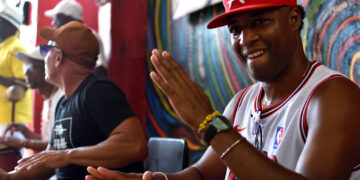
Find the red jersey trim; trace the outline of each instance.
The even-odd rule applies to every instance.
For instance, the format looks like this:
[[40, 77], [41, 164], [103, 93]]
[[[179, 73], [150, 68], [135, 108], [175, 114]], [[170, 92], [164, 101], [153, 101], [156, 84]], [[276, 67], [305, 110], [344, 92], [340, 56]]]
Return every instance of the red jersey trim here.
[[296, 95], [296, 93], [300, 91], [302, 88], [308, 81], [311, 77], [312, 75], [319, 66], [321, 66], [321, 64], [316, 61], [312, 61], [310, 65], [310, 67], [305, 74], [303, 78], [299, 83], [295, 89], [285, 98], [280, 102], [271, 107], [267, 108], [266, 108], [262, 110], [261, 105], [261, 98], [263, 93], [263, 89], [262, 87], [258, 95], [255, 99], [254, 105], [256, 112], [261, 111], [260, 118], [265, 118], [271, 115], [276, 112], [284, 106], [292, 97]]
[[239, 98], [236, 104], [236, 109], [235, 107], [233, 113], [232, 118], [232, 125], [234, 125], [234, 124], [236, 113], [238, 109], [242, 103], [245, 96], [245, 95], [248, 91], [252, 85], [250, 86], [249, 86], [243, 91], [239, 97]]
[[[234, 109], [232, 117], [232, 125], [234, 125], [234, 124], [236, 113], [238, 109], [241, 105], [246, 94], [252, 85], [250, 86], [249, 86], [243, 90], [243, 91], [240, 95], [237, 101], [236, 106]], [[230, 174], [228, 178], [228, 180], [234, 180], [236, 178], [234, 174], [235, 173], [230, 172]]]
[[235, 180], [236, 177], [235, 177], [234, 173], [231, 172], [228, 178], [228, 180]]
[[353, 171], [359, 171], [360, 169], [360, 161], [358, 161], [358, 163], [355, 167], [354, 165]]

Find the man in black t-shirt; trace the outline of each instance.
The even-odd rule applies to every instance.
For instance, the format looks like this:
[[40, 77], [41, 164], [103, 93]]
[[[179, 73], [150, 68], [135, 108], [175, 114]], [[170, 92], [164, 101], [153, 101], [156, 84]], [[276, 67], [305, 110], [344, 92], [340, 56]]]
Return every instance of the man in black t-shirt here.
[[86, 173], [86, 166], [102, 166], [127, 172], [139, 172], [143, 170], [141, 162], [146, 158], [147, 152], [146, 139], [139, 122], [128, 103], [124, 94], [112, 81], [92, 74], [99, 50], [97, 41], [91, 30], [81, 23], [72, 21], [58, 29], [44, 28], [40, 29], [40, 36], [48, 40], [54, 41], [56, 45], [40, 45], [41, 53], [45, 55], [45, 80], [57, 86], [65, 92], [65, 96], [58, 103], [55, 114], [55, 121], [51, 139], [47, 150], [27, 158], [22, 159], [14, 172], [8, 174], [0, 173], [0, 177], [5, 176], [10, 179], [44, 179], [56, 172], [57, 179], [84, 179]]

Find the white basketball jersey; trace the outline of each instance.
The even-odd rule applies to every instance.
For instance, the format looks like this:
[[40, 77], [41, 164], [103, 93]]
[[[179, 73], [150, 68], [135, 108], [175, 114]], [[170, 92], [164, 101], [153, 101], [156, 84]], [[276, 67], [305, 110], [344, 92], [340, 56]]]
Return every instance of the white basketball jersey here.
[[[261, 109], [261, 97], [263, 90], [259, 82], [249, 87], [241, 93], [237, 93], [237, 106], [232, 117], [233, 126], [242, 136], [246, 138], [248, 142], [254, 144], [256, 135], [256, 127], [255, 122], [257, 118], [260, 124], [262, 132], [262, 152], [269, 158], [283, 166], [291, 170], [295, 170], [296, 164], [305, 144], [307, 133], [306, 113], [308, 105], [314, 91], [320, 86], [327, 81], [334, 78], [346, 78], [338, 72], [331, 70], [315, 61], [313, 61], [308, 70], [304, 75], [303, 79], [288, 97], [284, 99], [279, 103], [271, 107], [265, 109]], [[360, 165], [358, 164], [355, 168], [350, 179], [360, 179]], [[232, 180], [237, 178], [228, 169], [226, 175], [226, 180]]]

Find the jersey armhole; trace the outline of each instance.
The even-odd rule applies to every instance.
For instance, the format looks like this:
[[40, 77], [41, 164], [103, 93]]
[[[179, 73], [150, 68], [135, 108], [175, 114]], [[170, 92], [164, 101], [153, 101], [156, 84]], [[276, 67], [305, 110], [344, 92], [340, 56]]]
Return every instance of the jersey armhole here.
[[246, 94], [250, 88], [252, 86], [248, 86], [250, 87], [245, 88], [241, 94], [240, 95], [238, 99], [235, 107], [234, 108], [234, 109], [232, 116], [232, 121], [231, 119], [232, 126], [234, 124], [236, 113], [238, 109], [242, 103], [243, 100]]
[[317, 90], [318, 89], [327, 82], [333, 79], [341, 78], [348, 79], [342, 75], [338, 74], [337, 74], [330, 76], [323, 80], [318, 84], [315, 87], [311, 92], [303, 106], [300, 117], [300, 122], [299, 120], [300, 126], [300, 131], [301, 137], [304, 143], [306, 142], [306, 141], [308, 130], [307, 113], [308, 107], [313, 96]]

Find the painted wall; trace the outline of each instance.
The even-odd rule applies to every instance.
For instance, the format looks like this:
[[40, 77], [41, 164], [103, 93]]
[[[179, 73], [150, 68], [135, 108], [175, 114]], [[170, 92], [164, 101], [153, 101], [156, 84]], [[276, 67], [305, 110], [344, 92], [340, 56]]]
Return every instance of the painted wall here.
[[[156, 48], [169, 51], [193, 80], [199, 84], [210, 98], [214, 108], [222, 112], [233, 95], [238, 91], [255, 82], [248, 75], [246, 70], [232, 51], [227, 30], [225, 27], [212, 30], [206, 30], [206, 23], [217, 14], [223, 12], [222, 5], [217, 5], [206, 8], [175, 21], [171, 21], [171, 8], [170, 1], [162, 0], [149, 0], [148, 26], [147, 33], [147, 71], [153, 70], [149, 60], [150, 49]], [[360, 1], [342, 0], [306, 0], [302, 3], [306, 11], [305, 25], [302, 34], [305, 50], [309, 59], [314, 59], [331, 68], [343, 73], [356, 83], [360, 84]], [[185, 126], [178, 118], [163, 94], [151, 81], [147, 73], [146, 92], [148, 104], [146, 110], [147, 114], [146, 129], [149, 136], [179, 137], [187, 140], [191, 153], [190, 163], [194, 163], [202, 154], [206, 148], [199, 143], [200, 138], [196, 133]]]
[[303, 34], [304, 47], [309, 59], [315, 59], [319, 61], [330, 68], [341, 72], [347, 76], [352, 80], [360, 84], [360, 1], [356, 0], [308, 0], [303, 3], [304, 7], [306, 7], [306, 15], [305, 27], [302, 36]]

